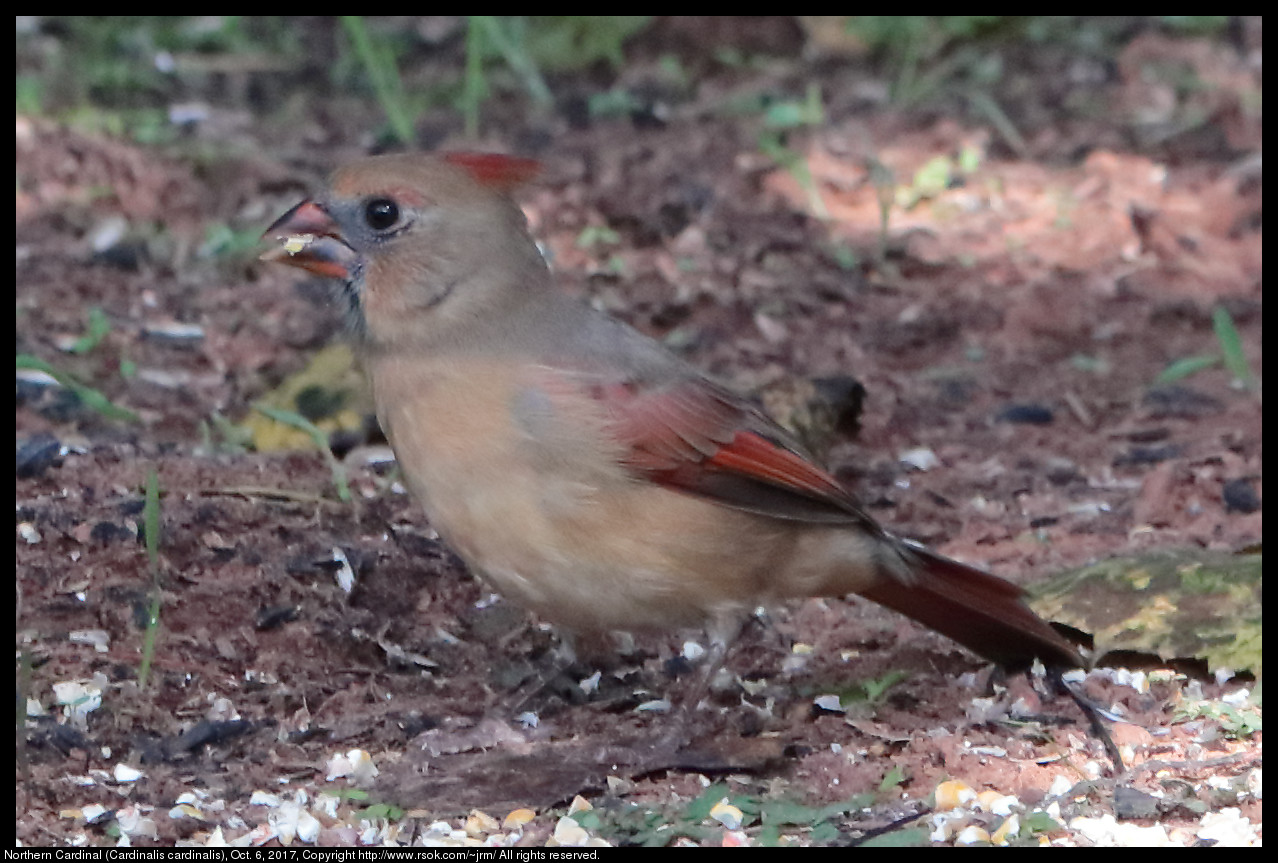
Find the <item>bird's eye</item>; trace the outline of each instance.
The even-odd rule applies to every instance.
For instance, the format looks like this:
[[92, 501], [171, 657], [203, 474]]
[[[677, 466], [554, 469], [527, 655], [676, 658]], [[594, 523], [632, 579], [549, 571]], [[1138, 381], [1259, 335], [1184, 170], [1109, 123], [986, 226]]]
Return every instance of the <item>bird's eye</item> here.
[[365, 207], [365, 219], [367, 224], [375, 230], [381, 231], [391, 228], [398, 222], [400, 214], [399, 208], [395, 201], [387, 198], [375, 198], [368, 201]]

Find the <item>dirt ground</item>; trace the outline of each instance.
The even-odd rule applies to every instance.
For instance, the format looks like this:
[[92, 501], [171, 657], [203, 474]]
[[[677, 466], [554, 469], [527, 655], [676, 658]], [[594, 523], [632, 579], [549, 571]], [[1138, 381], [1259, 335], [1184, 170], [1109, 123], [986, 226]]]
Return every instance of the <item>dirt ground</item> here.
[[[682, 646], [699, 632], [630, 638], [555, 675], [557, 633], [487, 591], [436, 538], [363, 424], [342, 436], [353, 502], [341, 502], [318, 451], [245, 452], [230, 427], [341, 332], [322, 285], [242, 255], [208, 254], [210, 225], [260, 231], [340, 162], [366, 151], [376, 106], [336, 101], [299, 119], [234, 123], [218, 110], [181, 145], [161, 150], [17, 117], [17, 347], [103, 393], [137, 420], [109, 418], [37, 372], [18, 373], [17, 672], [28, 715], [17, 742], [17, 839], [26, 845], [465, 843], [844, 844], [873, 836], [879, 841], [1176, 844], [1259, 841], [1261, 733], [1232, 737], [1218, 717], [1186, 720], [1178, 708], [1237, 695], [1245, 680], [1093, 671], [1081, 688], [1125, 720], [1108, 725], [1130, 769], [1116, 771], [1073, 700], [1040, 679], [1001, 679], [956, 645], [864, 600], [813, 600], [772, 609], [745, 632], [707, 702], [686, 719], [692, 742], [680, 751], [661, 746], [697, 669]], [[1016, 135], [963, 110], [904, 111], [884, 104], [863, 64], [806, 55], [764, 67], [709, 69], [687, 93], [658, 87], [662, 42], [687, 35], [669, 23], [640, 39], [620, 86], [651, 94], [647, 109], [593, 122], [571, 107], [593, 83], [587, 76], [552, 80], [561, 108], [532, 120], [511, 103], [493, 105], [483, 141], [466, 140], [451, 112], [426, 118], [431, 147], [519, 150], [544, 161], [545, 176], [518, 196], [563, 285], [661, 340], [805, 432], [876, 517], [894, 530], [1028, 586], [1073, 566], [1154, 549], [1239, 549], [1261, 542], [1261, 395], [1218, 361], [1180, 380], [1157, 382], [1174, 361], [1222, 355], [1213, 315], [1230, 314], [1252, 373], [1262, 369], [1259, 21], [1235, 45], [1143, 34], [1094, 80], [1069, 57], [1016, 56], [1001, 103]], [[820, 87], [824, 121], [786, 139], [810, 168], [810, 185], [760, 150], [760, 117], [716, 110], [733, 95], [803, 92]], [[150, 569], [143, 539], [146, 474], [154, 469], [160, 491], [159, 565]], [[1150, 58], [1187, 65], [1209, 86], [1185, 94], [1140, 73]], [[160, 619], [148, 685], [137, 678], [154, 596]], [[953, 781], [994, 794], [942, 815]], [[96, 306], [110, 325], [96, 345], [74, 352]], [[1066, 111], [1083, 88], [1103, 111]], [[922, 176], [948, 157], [940, 184]]]

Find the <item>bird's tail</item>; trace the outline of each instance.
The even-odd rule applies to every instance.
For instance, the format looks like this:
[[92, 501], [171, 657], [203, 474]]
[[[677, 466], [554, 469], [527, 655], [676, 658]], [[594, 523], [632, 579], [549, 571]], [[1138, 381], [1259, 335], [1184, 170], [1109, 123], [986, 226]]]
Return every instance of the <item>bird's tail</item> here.
[[1074, 645], [1027, 606], [1020, 587], [999, 577], [912, 544], [903, 544], [903, 552], [911, 563], [912, 577], [908, 579], [885, 578], [859, 594], [923, 623], [993, 662], [1012, 669], [1027, 667], [1038, 657], [1045, 665], [1071, 668], [1084, 665], [1084, 661]]

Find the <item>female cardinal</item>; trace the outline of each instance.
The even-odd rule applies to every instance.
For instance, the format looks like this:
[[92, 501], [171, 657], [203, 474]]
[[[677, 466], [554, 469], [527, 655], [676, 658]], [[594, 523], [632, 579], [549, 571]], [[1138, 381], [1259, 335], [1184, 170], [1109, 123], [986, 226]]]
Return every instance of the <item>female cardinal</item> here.
[[456, 153], [365, 158], [336, 171], [325, 191], [291, 209], [266, 231], [282, 244], [263, 256], [343, 281], [343, 294], [383, 427], [412, 492], [439, 533], [481, 578], [553, 622], [577, 631], [664, 629], [706, 624], [721, 642], [752, 608], [788, 598], [856, 593], [906, 614], [1002, 666], [1025, 667], [1036, 657], [1051, 665], [1073, 667], [1083, 663], [1073, 646], [1024, 604], [1018, 586], [893, 536], [864, 513], [844, 486], [805, 454], [794, 438], [740, 397], [723, 388], [646, 336], [555, 290], [550, 272], [508, 192], [537, 173], [537, 162], [508, 156]]

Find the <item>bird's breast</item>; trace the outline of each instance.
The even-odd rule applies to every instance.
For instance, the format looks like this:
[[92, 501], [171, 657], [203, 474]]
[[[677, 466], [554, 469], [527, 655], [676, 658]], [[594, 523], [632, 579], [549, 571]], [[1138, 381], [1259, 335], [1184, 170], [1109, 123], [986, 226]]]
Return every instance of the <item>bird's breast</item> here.
[[[591, 575], [602, 550], [587, 535], [599, 527], [603, 499], [616, 500], [633, 482], [607, 452], [594, 421], [578, 415], [537, 386], [538, 373], [523, 366], [469, 358], [412, 361], [385, 359], [370, 365], [379, 418], [395, 452], [407, 485], [442, 538], [480, 575], [507, 596], [556, 618], [584, 626], [602, 599], [586, 596], [600, 580]], [[576, 405], [583, 414], [588, 405]]]
[[637, 478], [624, 469], [617, 445], [608, 435], [602, 407], [537, 366], [470, 360], [383, 360], [370, 364], [379, 417], [397, 456], [406, 483], [443, 539], [480, 575], [502, 593], [555, 622], [581, 630], [658, 629], [695, 625], [729, 607], [747, 609], [777, 593], [771, 579], [784, 567], [793, 544], [792, 525], [741, 512]]

